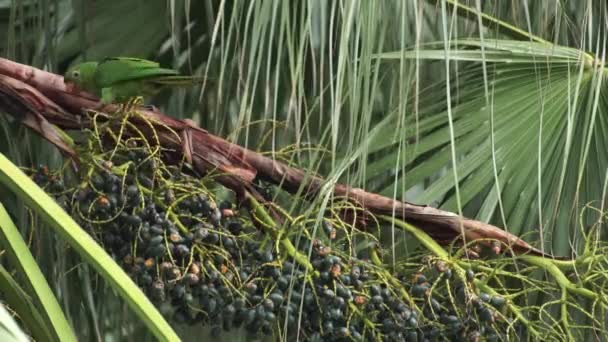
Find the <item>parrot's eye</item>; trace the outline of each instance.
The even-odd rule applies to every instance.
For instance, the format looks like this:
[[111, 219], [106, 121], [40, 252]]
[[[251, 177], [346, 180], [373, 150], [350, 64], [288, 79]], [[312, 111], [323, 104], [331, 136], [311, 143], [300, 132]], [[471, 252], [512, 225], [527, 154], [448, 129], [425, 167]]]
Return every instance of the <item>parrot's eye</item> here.
[[80, 74], [81, 73], [77, 70], [73, 71], [72, 74], [73, 78], [77, 78], [75, 79], [79, 78]]

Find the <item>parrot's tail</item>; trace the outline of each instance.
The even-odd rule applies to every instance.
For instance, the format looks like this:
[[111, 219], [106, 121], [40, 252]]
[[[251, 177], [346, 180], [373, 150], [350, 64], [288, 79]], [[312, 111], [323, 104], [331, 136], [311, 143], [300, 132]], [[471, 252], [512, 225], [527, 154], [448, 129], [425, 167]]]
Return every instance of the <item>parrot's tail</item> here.
[[195, 84], [204, 82], [206, 78], [201, 76], [164, 76], [156, 79], [153, 82], [158, 85], [167, 86], [187, 86]]

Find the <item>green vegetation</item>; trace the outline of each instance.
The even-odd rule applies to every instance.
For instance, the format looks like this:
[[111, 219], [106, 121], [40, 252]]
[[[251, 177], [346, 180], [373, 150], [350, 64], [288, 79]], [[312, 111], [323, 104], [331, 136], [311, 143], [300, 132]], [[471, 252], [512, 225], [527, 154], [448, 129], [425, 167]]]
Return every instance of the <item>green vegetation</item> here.
[[[225, 183], [231, 169], [202, 171], [189, 154], [167, 147], [132, 100], [113, 116], [99, 108], [63, 108], [83, 122], [85, 128], [42, 126], [44, 130], [56, 130], [79, 158], [73, 161], [30, 129], [32, 108], [12, 105], [5, 77], [0, 70], [0, 297], [8, 313], [0, 312], [2, 339], [24, 340], [13, 320], [34, 340], [149, 340], [253, 339], [441, 341], [590, 340], [606, 334], [608, 248], [603, 224], [608, 177], [608, 103], [605, 84], [605, 5], [600, 2], [558, 1], [302, 1], [166, 1], [25, 0], [0, 2], [0, 57], [61, 74], [79, 63], [118, 55], [154, 60], [173, 75], [193, 75], [199, 85], [137, 94], [171, 117], [190, 120], [210, 133], [326, 180], [313, 196], [304, 189], [286, 189], [281, 183], [255, 176], [242, 194]], [[340, 183], [398, 200], [429, 205], [502, 228], [559, 259], [514, 253], [497, 241], [442, 241], [436, 228], [412, 218], [366, 213], [360, 204], [334, 195], [332, 188]], [[172, 133], [187, 142], [188, 130]]]

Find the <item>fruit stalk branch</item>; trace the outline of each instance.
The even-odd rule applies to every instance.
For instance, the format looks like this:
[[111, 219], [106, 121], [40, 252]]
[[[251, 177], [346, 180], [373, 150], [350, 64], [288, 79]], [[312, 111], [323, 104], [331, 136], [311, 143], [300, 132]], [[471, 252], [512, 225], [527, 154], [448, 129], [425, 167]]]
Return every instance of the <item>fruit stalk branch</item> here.
[[561, 270], [552, 260], [535, 256], [527, 255], [522, 255], [517, 258], [531, 265], [536, 266], [545, 270], [552, 276], [563, 291], [567, 291], [579, 295], [588, 299], [599, 300], [600, 298], [597, 294], [590, 290], [572, 283]]
[[[396, 227], [398, 227], [413, 235], [425, 248], [438, 257], [443, 260], [449, 260], [449, 256], [446, 250], [431, 238], [425, 232], [414, 226], [406, 222], [388, 217], [384, 216], [379, 218], [386, 220], [393, 220]], [[529, 320], [523, 315], [518, 307], [509, 301], [506, 304], [508, 308], [515, 316], [520, 321], [528, 328], [531, 334], [537, 335], [536, 331]], [[484, 281], [478, 279], [474, 279], [473, 282], [478, 288], [486, 293], [494, 295], [498, 295], [498, 293]], [[465, 261], [460, 261], [457, 263], [453, 263], [453, 265], [457, 270], [457, 274], [464, 274], [464, 267], [471, 268], [471, 265]], [[533, 256], [528, 256], [537, 262], [540, 260], [546, 261], [543, 265], [547, 267], [552, 264], [553, 260], [541, 257]]]
[[314, 272], [314, 268], [308, 259], [308, 257], [300, 253], [288, 238], [281, 235], [274, 221], [270, 215], [260, 203], [255, 198], [250, 195], [247, 195], [247, 199], [251, 208], [255, 218], [262, 221], [260, 226], [275, 238], [279, 239], [280, 243], [284, 250], [290, 257], [294, 258], [296, 262], [303, 266], [310, 272]]

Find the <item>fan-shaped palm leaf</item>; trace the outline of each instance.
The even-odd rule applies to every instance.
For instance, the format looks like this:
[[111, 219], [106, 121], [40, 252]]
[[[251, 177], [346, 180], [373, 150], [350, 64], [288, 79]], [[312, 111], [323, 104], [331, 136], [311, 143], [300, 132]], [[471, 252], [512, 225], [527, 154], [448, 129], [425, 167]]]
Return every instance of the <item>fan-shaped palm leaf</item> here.
[[[414, 200], [423, 203], [439, 202], [447, 210], [457, 211], [459, 200], [467, 213], [480, 219], [494, 221], [516, 234], [534, 233], [536, 238], [552, 237], [552, 245], [543, 246], [559, 255], [570, 252], [570, 241], [575, 232], [569, 228], [572, 222], [578, 220], [580, 205], [601, 200], [602, 184], [608, 165], [602, 152], [608, 143], [604, 133], [607, 128], [605, 90], [602, 86], [603, 65], [589, 54], [576, 49], [543, 43], [502, 40], [484, 40], [469, 39], [454, 41], [447, 52], [433, 44], [422, 50], [381, 54], [379, 58], [387, 59], [414, 58], [467, 62], [457, 76], [459, 88], [447, 85], [458, 96], [443, 100], [424, 98], [429, 95], [436, 97], [438, 87], [446, 89], [446, 82], [420, 94], [421, 101], [436, 101], [436, 107], [419, 114], [419, 122], [412, 114], [403, 130], [396, 132], [392, 141], [382, 141], [395, 127], [386, 126], [369, 145], [385, 155], [368, 169], [369, 176], [388, 167], [404, 172], [398, 183], [382, 187], [381, 192], [392, 195], [395, 187], [407, 189], [426, 181], [425, 190]], [[405, 153], [395, 147], [400, 140], [412, 142]], [[405, 166], [394, 165], [398, 153], [405, 154]], [[452, 143], [455, 151], [456, 170], [452, 169]], [[455, 176], [458, 180], [459, 191], [455, 191]], [[448, 109], [453, 120], [450, 126]], [[483, 96], [488, 89], [488, 97]]]

